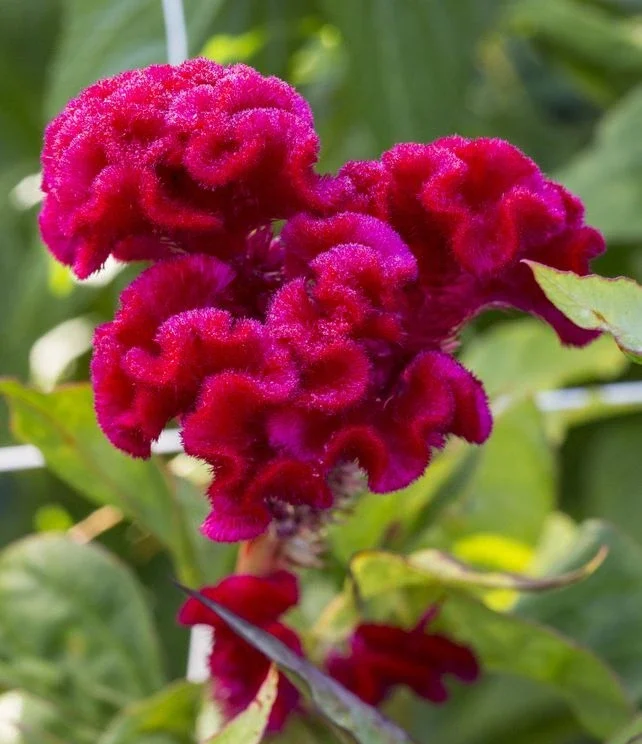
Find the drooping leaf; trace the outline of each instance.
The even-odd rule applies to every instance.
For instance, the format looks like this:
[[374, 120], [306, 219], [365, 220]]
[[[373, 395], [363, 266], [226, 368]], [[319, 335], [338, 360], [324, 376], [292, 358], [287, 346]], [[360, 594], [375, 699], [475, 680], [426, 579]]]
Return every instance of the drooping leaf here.
[[259, 744], [263, 738], [269, 719], [272, 708], [276, 699], [279, 674], [277, 666], [272, 665], [254, 700], [248, 707], [231, 721], [217, 734], [209, 740], [210, 744]]
[[152, 696], [132, 704], [117, 715], [100, 738], [97, 744], [150, 744], [161, 741], [170, 744], [193, 744], [197, 716], [200, 708], [201, 690], [199, 686], [183, 681], [174, 683]]
[[63, 387], [47, 394], [25, 387], [13, 380], [0, 380], [0, 393], [4, 395], [11, 409], [13, 434], [21, 441], [35, 445], [42, 451], [48, 467], [69, 484], [95, 503], [113, 505], [151, 532], [172, 551], [181, 576], [199, 583], [216, 578], [212, 571], [224, 571], [230, 547], [211, 544], [198, 531], [199, 520], [204, 516], [205, 503], [188, 484], [172, 480], [157, 457], [146, 462], [128, 457], [114, 448], [98, 428], [92, 403], [92, 394], [89, 385], [74, 385]]
[[564, 272], [533, 262], [528, 262], [538, 283], [550, 301], [577, 325], [583, 328], [599, 330], [611, 334], [624, 353], [633, 361], [642, 364], [642, 287], [632, 280], [627, 278], [610, 279], [595, 275], [580, 277], [572, 272]]
[[578, 583], [595, 572], [605, 561], [607, 548], [598, 548], [590, 560], [574, 571], [552, 577], [533, 577], [507, 572], [479, 571], [463, 563], [447, 553], [430, 548], [407, 556], [379, 551], [365, 551], [356, 555], [351, 564], [351, 572], [358, 584], [362, 598], [367, 598], [406, 586], [423, 586], [434, 589], [437, 593], [447, 588], [464, 587], [474, 589], [504, 589], [522, 592], [542, 592]]
[[587, 557], [593, 555], [598, 545], [608, 545], [609, 555], [601, 569], [581, 583], [548, 595], [521, 597], [516, 610], [526, 618], [550, 625], [574, 640], [591, 649], [609, 664], [624, 681], [637, 700], [642, 700], [642, 665], [638, 662], [642, 656], [642, 637], [639, 632], [639, 621], [642, 616], [642, 548], [634, 541], [607, 523], [591, 520], [582, 525], [574, 544], [564, 560], [559, 560], [547, 568], [555, 572], [565, 572], [585, 563]]
[[42, 535], [25, 539], [8, 546], [0, 556], [0, 684], [21, 688], [56, 705], [63, 714], [87, 725], [96, 725], [110, 717], [123, 705], [147, 696], [159, 688], [163, 680], [158, 639], [140, 587], [128, 569], [100, 547], [93, 544], [80, 545], [60, 536]]
[[312, 700], [319, 711], [331, 724], [350, 740], [360, 744], [411, 744], [411, 740], [403, 730], [383, 717], [377, 710], [367, 705], [317, 668], [297, 655], [275, 637], [254, 626], [225, 607], [195, 591], [184, 587], [179, 587], [214, 612], [222, 619], [241, 637], [272, 660], [281, 670], [292, 675], [295, 681], [309, 692]]

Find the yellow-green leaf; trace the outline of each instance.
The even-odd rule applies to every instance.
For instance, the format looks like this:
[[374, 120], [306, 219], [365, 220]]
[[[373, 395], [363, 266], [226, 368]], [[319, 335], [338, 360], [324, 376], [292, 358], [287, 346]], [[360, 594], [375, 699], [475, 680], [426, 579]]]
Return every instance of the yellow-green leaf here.
[[231, 721], [217, 734], [209, 740], [211, 744], [259, 744], [264, 735], [272, 708], [276, 699], [279, 675], [278, 668], [273, 664], [255, 698], [248, 707]]
[[573, 322], [581, 328], [599, 330], [611, 334], [624, 353], [636, 363], [642, 363], [642, 287], [631, 279], [625, 278], [610, 279], [595, 275], [581, 277], [572, 272], [559, 271], [546, 266], [528, 261], [538, 283], [550, 301]]

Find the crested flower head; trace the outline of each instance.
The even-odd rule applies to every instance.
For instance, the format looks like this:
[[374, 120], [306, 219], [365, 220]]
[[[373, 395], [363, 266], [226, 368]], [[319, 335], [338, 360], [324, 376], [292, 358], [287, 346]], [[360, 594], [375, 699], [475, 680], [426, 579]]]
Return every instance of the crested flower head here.
[[[150, 259], [154, 262], [124, 291], [114, 320], [97, 329], [92, 370], [97, 417], [114, 445], [135, 456], [149, 457], [152, 443], [173, 418], [180, 422], [185, 452], [209, 463], [214, 477], [208, 493], [212, 508], [203, 530], [212, 539], [231, 541], [255, 538], [276, 521], [278, 532], [323, 523], [318, 516], [337, 504], [336, 473], [357, 463], [373, 492], [397, 491], [418, 478], [451, 435], [481, 444], [491, 433], [491, 417], [482, 384], [452, 356], [461, 326], [487, 307], [515, 307], [540, 316], [552, 325], [565, 342], [581, 345], [596, 335], [569, 322], [542, 294], [523, 258], [583, 274], [604, 246], [600, 234], [585, 225], [582, 205], [517, 149], [502, 140], [448, 137], [426, 145], [401, 143], [375, 161], [348, 163], [336, 178], [320, 177], [313, 170], [319, 146], [309, 106], [291, 86], [242, 65], [224, 66], [200, 58], [175, 67], [163, 65], [123, 73], [89, 87], [48, 126], [43, 153], [42, 234], [51, 251], [82, 278], [98, 268], [110, 254], [121, 260]], [[278, 236], [272, 223], [286, 220]]]
[[479, 675], [479, 666], [475, 656], [471, 650], [442, 634], [426, 632], [426, 626], [435, 615], [435, 610], [430, 610], [417, 626], [409, 631], [398, 627], [370, 623], [358, 625], [351, 637], [347, 654], [332, 653], [325, 662], [329, 674], [363, 700], [372, 705], [380, 705], [396, 687], [407, 686], [419, 696], [434, 703], [444, 703], [448, 697], [448, 690], [444, 682], [444, 677], [451, 676], [464, 683], [474, 683]]
[[377, 161], [350, 162], [342, 170], [342, 175], [352, 186], [347, 206], [387, 221], [409, 245], [419, 264], [420, 281], [428, 298], [426, 312], [440, 314], [451, 328], [458, 326], [489, 306], [512, 307], [538, 315], [551, 324], [565, 343], [580, 345], [596, 337], [594, 332], [581, 330], [564, 317], [545, 297], [521, 259], [530, 259], [560, 269], [587, 274], [590, 260], [604, 251], [604, 242], [599, 232], [585, 225], [582, 203], [557, 183], [547, 180], [533, 161], [507, 142], [490, 138], [469, 139], [451, 136], [426, 144], [397, 144]]
[[177, 66], [161, 65], [125, 72], [92, 85], [71, 102], [47, 128], [42, 158], [45, 200], [40, 222], [43, 237], [53, 254], [83, 278], [99, 268], [110, 254], [121, 260], [156, 259], [184, 251], [228, 255], [243, 247], [245, 233], [274, 219], [285, 218], [300, 209], [324, 206], [329, 184], [313, 173], [319, 145], [308, 103], [286, 83], [274, 77], [267, 78], [243, 64], [224, 67], [206, 59], [194, 59]]
[[[255, 697], [269, 670], [270, 660], [238, 636], [215, 614], [196, 599], [190, 597], [180, 610], [178, 619], [183, 625], [192, 626], [198, 624], [208, 625], [214, 629], [214, 641], [209, 660], [214, 696], [227, 719], [231, 719], [245, 709]], [[279, 621], [281, 615], [297, 604], [299, 595], [298, 583], [295, 576], [283, 570], [266, 577], [234, 575], [226, 578], [216, 586], [204, 588], [201, 593], [206, 597], [215, 601], [278, 639], [298, 655], [302, 655], [302, 646], [295, 632]], [[277, 696], [268, 721], [268, 731], [274, 732], [282, 729], [288, 717], [299, 705], [299, 693], [286, 676], [279, 674]]]

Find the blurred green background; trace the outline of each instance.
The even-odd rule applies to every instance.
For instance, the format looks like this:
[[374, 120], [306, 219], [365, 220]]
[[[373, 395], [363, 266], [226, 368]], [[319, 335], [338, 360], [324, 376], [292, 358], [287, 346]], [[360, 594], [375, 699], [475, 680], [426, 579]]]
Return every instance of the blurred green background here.
[[[292, 82], [311, 102], [323, 144], [321, 170], [334, 170], [346, 160], [376, 156], [397, 141], [426, 141], [454, 132], [469, 136], [490, 135], [509, 139], [585, 200], [589, 221], [604, 232], [610, 249], [594, 268], [602, 274], [642, 277], [642, 0], [184, 0], [191, 56], [203, 54], [224, 63], [242, 61]], [[121, 70], [167, 60], [161, 0], [0, 0], [0, 372], [49, 392], [59, 381], [86, 380], [92, 328], [112, 316], [118, 293], [137, 269], [111, 266], [89, 282], [78, 283], [46, 254], [37, 234], [39, 152], [44, 124], [86, 85]], [[595, 398], [587, 408], [566, 413], [542, 413], [526, 399], [537, 392], [569, 384], [636, 380], [636, 374], [608, 341], [583, 352], [561, 351], [551, 331], [496, 313], [468, 329], [461, 351], [495, 396], [517, 395], [521, 401], [499, 420], [495, 437], [477, 457], [473, 472], [437, 526], [414, 535], [415, 547], [442, 543], [447, 547], [466, 534], [500, 534], [533, 547], [540, 540], [544, 523], [558, 507], [578, 522], [587, 517], [607, 518], [637, 543], [642, 543], [642, 413], [635, 403], [608, 408]], [[528, 685], [522, 690], [493, 679], [464, 702], [473, 719], [461, 733], [439, 738], [447, 744], [518, 741], [527, 744], [573, 744], [586, 740], [570, 717]], [[0, 546], [33, 532], [62, 530], [86, 518], [96, 508], [83, 489], [45, 469], [0, 474]], [[172, 564], [163, 549], [138, 525], [124, 520], [98, 539], [125, 560], [146, 585], [166, 653], [169, 678], [184, 674], [187, 635], [174, 627], [173, 617], [179, 598], [166, 591]], [[0, 412], [0, 445], [16, 444], [5, 408]], [[642, 694], [642, 656], [632, 661]]]

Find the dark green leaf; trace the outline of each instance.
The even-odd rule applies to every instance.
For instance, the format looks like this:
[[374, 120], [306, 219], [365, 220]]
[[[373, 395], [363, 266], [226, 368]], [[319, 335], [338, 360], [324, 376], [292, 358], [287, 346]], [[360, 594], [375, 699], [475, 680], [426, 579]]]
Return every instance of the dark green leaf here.
[[332, 679], [296, 654], [275, 637], [257, 628], [225, 607], [195, 591], [184, 587], [180, 587], [189, 595], [198, 600], [224, 620], [236, 633], [275, 662], [280, 669], [293, 675], [296, 680], [308, 690], [317, 708], [331, 724], [359, 744], [410, 744], [411, 740], [400, 728], [380, 715], [377, 710], [367, 705]]

